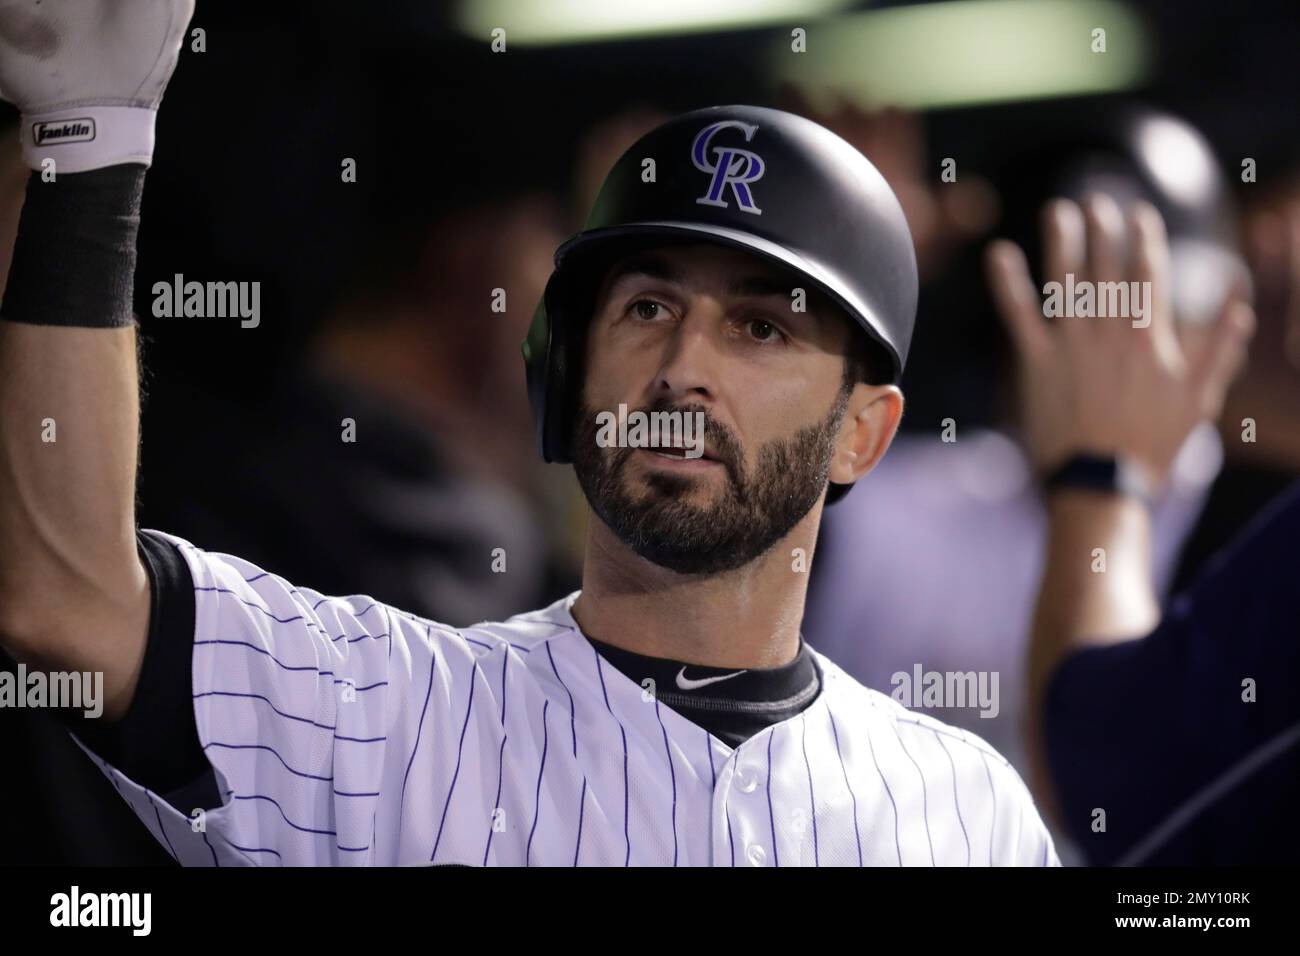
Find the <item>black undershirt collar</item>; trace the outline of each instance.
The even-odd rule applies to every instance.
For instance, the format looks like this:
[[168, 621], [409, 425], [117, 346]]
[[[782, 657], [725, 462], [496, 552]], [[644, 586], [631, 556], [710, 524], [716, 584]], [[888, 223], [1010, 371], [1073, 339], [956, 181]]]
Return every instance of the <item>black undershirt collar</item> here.
[[734, 668], [719, 668], [642, 655], [587, 637], [605, 660], [639, 686], [648, 678], [654, 682], [654, 694], [659, 701], [734, 748], [765, 728], [796, 716], [815, 700], [820, 689], [820, 675], [810, 649], [801, 636], [798, 654], [789, 664], [773, 668], [739, 670]]

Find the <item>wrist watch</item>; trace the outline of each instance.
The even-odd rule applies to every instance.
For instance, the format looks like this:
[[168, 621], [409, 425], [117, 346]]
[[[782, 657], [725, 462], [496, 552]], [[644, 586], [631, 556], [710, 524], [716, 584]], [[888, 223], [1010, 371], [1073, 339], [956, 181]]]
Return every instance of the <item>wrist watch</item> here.
[[1061, 489], [1080, 489], [1136, 497], [1149, 506], [1153, 499], [1153, 489], [1140, 468], [1131, 460], [1122, 456], [1115, 456], [1081, 453], [1073, 455], [1046, 475], [1043, 484], [1045, 491], [1050, 492]]

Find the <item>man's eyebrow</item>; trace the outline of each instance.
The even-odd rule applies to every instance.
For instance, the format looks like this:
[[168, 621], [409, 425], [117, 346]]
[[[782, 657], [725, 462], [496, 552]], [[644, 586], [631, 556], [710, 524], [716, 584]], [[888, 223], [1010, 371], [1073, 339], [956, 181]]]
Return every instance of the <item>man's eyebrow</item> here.
[[[606, 281], [611, 286], [627, 276], [638, 275], [677, 284], [682, 282], [681, 273], [667, 260], [655, 254], [633, 255], [618, 263], [611, 269]], [[728, 285], [728, 292], [733, 295], [762, 297], [779, 295], [788, 298], [793, 288], [788, 280], [773, 276], [753, 275], [733, 279]]]
[[749, 276], [736, 279], [729, 283], [728, 290], [733, 295], [758, 297], [779, 295], [786, 297], [791, 295], [793, 288], [789, 281], [778, 277], [764, 276]]
[[607, 278], [607, 284], [612, 285], [628, 275], [642, 275], [668, 282], [680, 283], [680, 275], [665, 258], [651, 254], [633, 256], [621, 261], [612, 268]]

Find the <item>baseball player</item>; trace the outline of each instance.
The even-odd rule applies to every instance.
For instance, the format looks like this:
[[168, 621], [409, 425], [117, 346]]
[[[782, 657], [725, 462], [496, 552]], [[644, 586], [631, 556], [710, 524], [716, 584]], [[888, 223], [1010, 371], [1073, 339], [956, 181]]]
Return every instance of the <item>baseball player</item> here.
[[[329, 597], [232, 556], [134, 525], [137, 431], [136, 343], [130, 306], [139, 200], [151, 156], [153, 121], [192, 8], [180, 0], [0, 3], [0, 87], [23, 111], [23, 143], [33, 174], [0, 323], [0, 636], [14, 657], [48, 669], [104, 672], [107, 721], [74, 725], [74, 734], [160, 841], [184, 865], [1056, 865], [1054, 846], [1018, 774], [979, 738], [910, 712], [858, 684], [799, 636], [808, 569], [824, 502], [840, 497], [884, 455], [902, 412], [898, 383], [913, 325], [918, 279], [904, 215], [879, 173], [852, 147], [813, 122], [765, 108], [716, 106], [674, 118], [646, 135], [614, 165], [585, 230], [564, 245], [523, 351], [543, 455], [573, 464], [592, 509], [582, 589], [540, 610], [466, 628], [452, 628], [361, 597]], [[644, 445], [623, 435], [635, 412], [689, 415], [699, 426]], [[39, 440], [49, 420], [58, 424], [57, 442]]]

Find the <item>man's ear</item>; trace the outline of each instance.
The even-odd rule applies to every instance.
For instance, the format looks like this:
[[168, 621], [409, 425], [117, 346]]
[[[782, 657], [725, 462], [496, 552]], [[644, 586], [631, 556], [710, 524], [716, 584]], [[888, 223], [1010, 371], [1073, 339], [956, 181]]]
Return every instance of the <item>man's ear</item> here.
[[832, 459], [829, 478], [832, 482], [853, 483], [873, 469], [890, 445], [900, 424], [904, 403], [901, 390], [895, 385], [869, 385], [858, 382], [850, 395], [844, 419], [837, 437], [835, 453]]

